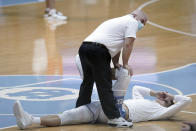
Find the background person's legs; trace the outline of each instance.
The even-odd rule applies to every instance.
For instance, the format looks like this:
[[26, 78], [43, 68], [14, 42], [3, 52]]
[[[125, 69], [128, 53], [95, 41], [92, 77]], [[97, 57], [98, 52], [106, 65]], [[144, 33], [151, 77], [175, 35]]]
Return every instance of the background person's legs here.
[[55, 6], [55, 0], [46, 0], [45, 3], [46, 3], [46, 7], [44, 17], [50, 20], [54, 19], [61, 20], [65, 20], [68, 18], [65, 16], [60, 12], [56, 11]]
[[46, 12], [44, 13], [49, 13], [49, 12], [50, 11], [48, 10], [55, 9], [55, 0], [46, 0], [46, 11], [48, 11], [48, 12]]

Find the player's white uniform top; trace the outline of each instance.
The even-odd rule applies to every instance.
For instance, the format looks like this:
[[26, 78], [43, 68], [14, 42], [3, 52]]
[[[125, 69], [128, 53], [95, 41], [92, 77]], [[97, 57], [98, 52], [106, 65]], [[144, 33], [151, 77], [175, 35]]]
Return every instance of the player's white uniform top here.
[[131, 120], [132, 118], [133, 122], [136, 122], [144, 121], [155, 120], [166, 119], [174, 115], [178, 112], [182, 110], [187, 104], [191, 103], [192, 99], [189, 97], [184, 96], [180, 95], [175, 95], [174, 98], [175, 104], [169, 107], [164, 107], [155, 101], [144, 99], [144, 96], [150, 96], [150, 90], [151, 89], [138, 86], [133, 88], [133, 93], [132, 95], [133, 99], [126, 100], [125, 99], [124, 104], [126, 104], [129, 110], [130, 114], [129, 115]]
[[133, 16], [129, 14], [124, 16], [111, 19], [104, 22], [95, 29], [84, 41], [96, 42], [99, 43], [104, 44], [108, 49], [112, 57], [116, 55], [121, 49], [123, 45], [125, 38], [130, 37], [136, 38], [136, 34], [138, 27], [138, 22]]
[[[143, 121], [156, 120], [169, 119], [167, 118], [171, 117], [180, 111], [187, 105], [192, 102], [192, 99], [189, 97], [184, 96], [180, 95], [175, 95], [174, 99], [175, 103], [175, 104], [169, 107], [164, 107], [155, 101], [144, 99], [144, 96], [149, 96], [150, 94], [150, 89], [148, 88], [138, 86], [134, 86], [132, 91], [133, 93], [132, 95], [133, 99], [129, 99], [124, 101], [124, 104], [128, 107], [129, 111], [129, 119], [130, 119], [134, 122], [139, 122]], [[107, 118], [104, 114], [102, 110], [101, 110], [98, 116], [97, 122], [105, 123], [107, 122]]]

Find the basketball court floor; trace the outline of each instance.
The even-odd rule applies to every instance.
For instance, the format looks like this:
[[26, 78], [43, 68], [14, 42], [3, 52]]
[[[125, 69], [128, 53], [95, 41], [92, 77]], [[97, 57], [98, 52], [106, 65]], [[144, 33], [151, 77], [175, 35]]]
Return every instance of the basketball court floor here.
[[[40, 131], [50, 130], [63, 131], [70, 131], [74, 130], [89, 131], [98, 131], [102, 130], [111, 131], [142, 131], [146, 130], [157, 131], [180, 131], [183, 121], [196, 121], [196, 24], [196, 0], [105, 0], [56, 0], [56, 9], [60, 11], [69, 18], [67, 21], [46, 21], [43, 17], [45, 6], [44, 2], [39, 0], [30, 0], [29, 2], [21, 0], [17, 1], [11, 0], [7, 2], [0, 0], [0, 97], [0, 130], [9, 131], [14, 131], [19, 130], [16, 126], [15, 118], [12, 111], [13, 104], [16, 100], [20, 100], [26, 111], [37, 116], [41, 116], [51, 114], [57, 114], [69, 109], [74, 108], [78, 93], [81, 80], [75, 64], [75, 57], [81, 43], [99, 24], [108, 19], [121, 16], [127, 14], [136, 9], [139, 8], [146, 12], [149, 18], [148, 24], [141, 31], [137, 33], [137, 38], [134, 44], [134, 49], [129, 62], [133, 69], [134, 73], [125, 98], [130, 100], [131, 96], [131, 90], [133, 86], [141, 86], [150, 88], [156, 90], [167, 91], [173, 94], [180, 94], [190, 96], [193, 100], [191, 104], [184, 109], [169, 120], [135, 123], [132, 128], [116, 128], [101, 124], [89, 124], [75, 125], [47, 128], [33, 126], [27, 130]], [[96, 89], [94, 88], [92, 96], [92, 100], [98, 100]]]

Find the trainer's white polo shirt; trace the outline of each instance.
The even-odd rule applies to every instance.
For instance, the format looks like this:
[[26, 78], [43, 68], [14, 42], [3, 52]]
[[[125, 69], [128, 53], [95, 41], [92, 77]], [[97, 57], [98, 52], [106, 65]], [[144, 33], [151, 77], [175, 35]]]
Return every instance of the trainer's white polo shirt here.
[[136, 34], [138, 27], [138, 22], [137, 20], [133, 18], [133, 16], [129, 14], [124, 16], [111, 19], [104, 22], [95, 29], [84, 41], [97, 42], [105, 45], [108, 49], [111, 55], [111, 57], [113, 57], [120, 51], [123, 46], [125, 39], [125, 38], [130, 37], [136, 38]]

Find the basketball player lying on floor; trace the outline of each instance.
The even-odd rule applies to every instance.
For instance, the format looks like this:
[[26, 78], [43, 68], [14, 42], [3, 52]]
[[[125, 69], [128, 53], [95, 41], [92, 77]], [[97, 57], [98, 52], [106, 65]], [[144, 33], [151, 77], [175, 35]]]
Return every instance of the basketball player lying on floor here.
[[[113, 86], [114, 95], [117, 100], [117, 105], [119, 109], [122, 116], [127, 120], [135, 122], [154, 120], [168, 119], [178, 112], [182, 110], [182, 108], [191, 103], [192, 99], [188, 97], [180, 95], [172, 95], [168, 93], [164, 92], [157, 92], [152, 90], [148, 88], [138, 86], [134, 86], [132, 90], [132, 99], [128, 99], [123, 102], [124, 96], [130, 82], [130, 76], [128, 75], [128, 71], [122, 68], [118, 68], [115, 75], [117, 79]], [[99, 101], [92, 102], [92, 103], [69, 110], [65, 111], [61, 114], [38, 117], [33, 116], [25, 111], [23, 109], [20, 102], [18, 100], [14, 105], [13, 109], [16, 117], [17, 124], [20, 129], [24, 129], [28, 128], [31, 124], [38, 124], [44, 126], [56, 126], [76, 124], [89, 123], [95, 123], [93, 122], [102, 123], [107, 123], [108, 119], [103, 112]], [[144, 98], [144, 96], [149, 96], [156, 97], [156, 101], [149, 100]]]

